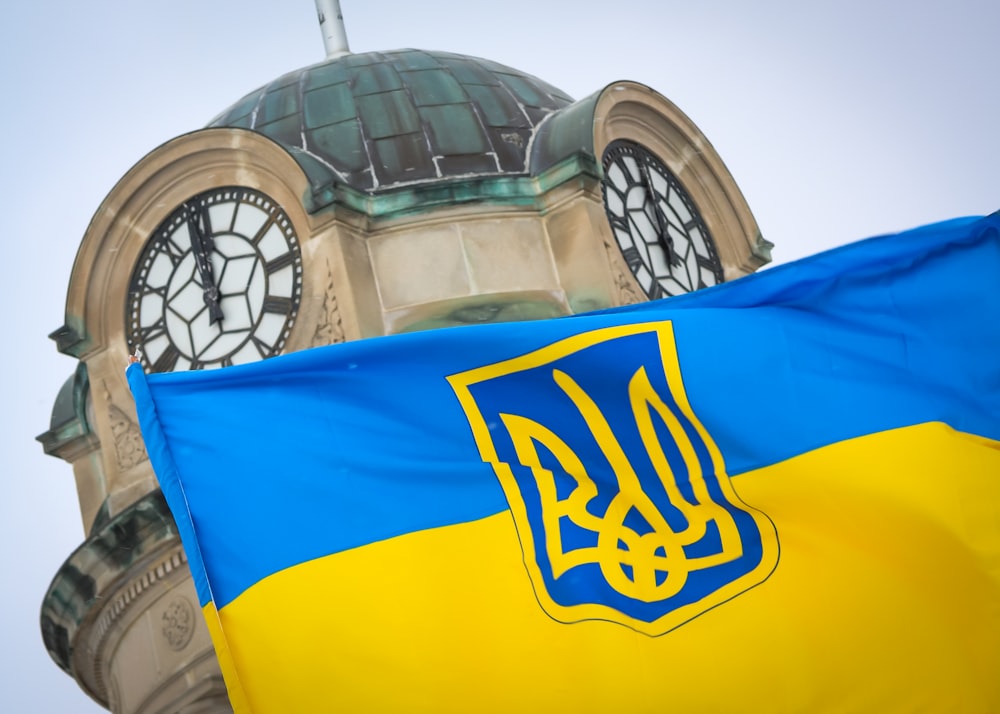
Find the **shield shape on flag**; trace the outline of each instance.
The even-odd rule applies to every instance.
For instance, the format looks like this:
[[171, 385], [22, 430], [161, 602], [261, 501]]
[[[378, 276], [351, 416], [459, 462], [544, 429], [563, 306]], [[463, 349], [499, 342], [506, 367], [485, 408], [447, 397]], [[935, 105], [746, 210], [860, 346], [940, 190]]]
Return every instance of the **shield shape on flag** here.
[[742, 503], [732, 487], [719, 449], [695, 415], [684, 388], [671, 322], [664, 321], [611, 327], [580, 333], [526, 354], [448, 377], [470, 423], [482, 460], [492, 465], [510, 505], [529, 576], [541, 606], [553, 618], [565, 624], [595, 619], [615, 622], [652, 636], [661, 635], [766, 580], [777, 564], [779, 548], [775, 529], [767, 515]]

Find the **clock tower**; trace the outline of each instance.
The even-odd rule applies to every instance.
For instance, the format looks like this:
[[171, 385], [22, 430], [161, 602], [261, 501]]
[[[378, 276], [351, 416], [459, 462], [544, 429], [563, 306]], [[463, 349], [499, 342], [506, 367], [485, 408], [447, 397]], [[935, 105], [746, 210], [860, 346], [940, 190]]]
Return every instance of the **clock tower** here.
[[147, 372], [218, 368], [331, 343], [436, 327], [549, 318], [683, 293], [738, 278], [768, 261], [768, 248], [736, 184], [707, 139], [675, 105], [649, 87], [622, 80], [577, 100], [528, 73], [481, 58], [416, 48], [352, 54], [347, 48], [336, 2], [318, 4], [329, 55], [323, 61], [276, 78], [224, 109], [208, 126], [168, 141], [139, 160], [104, 199], [83, 237], [69, 283], [64, 324], [52, 334], [59, 350], [80, 360], [56, 400], [49, 430], [39, 437], [45, 451], [72, 464], [87, 534], [55, 576], [42, 604], [41, 633], [51, 657], [89, 696], [113, 712], [216, 712], [230, 709], [177, 533], [146, 455], [124, 374], [127, 354], [138, 353]]

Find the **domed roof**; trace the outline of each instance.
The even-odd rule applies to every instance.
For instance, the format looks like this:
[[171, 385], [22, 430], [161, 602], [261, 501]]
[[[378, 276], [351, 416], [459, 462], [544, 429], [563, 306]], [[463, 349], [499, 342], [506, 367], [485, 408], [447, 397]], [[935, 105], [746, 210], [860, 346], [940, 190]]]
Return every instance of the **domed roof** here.
[[210, 122], [210, 127], [242, 127], [262, 133], [286, 148], [304, 169], [315, 187], [321, 175], [326, 174], [328, 180], [369, 193], [409, 184], [467, 176], [522, 174], [527, 171], [527, 151], [537, 127], [546, 116], [572, 103], [572, 98], [544, 81], [492, 61], [450, 53], [405, 49], [393, 51], [343, 55], [290, 73], [249, 94]]

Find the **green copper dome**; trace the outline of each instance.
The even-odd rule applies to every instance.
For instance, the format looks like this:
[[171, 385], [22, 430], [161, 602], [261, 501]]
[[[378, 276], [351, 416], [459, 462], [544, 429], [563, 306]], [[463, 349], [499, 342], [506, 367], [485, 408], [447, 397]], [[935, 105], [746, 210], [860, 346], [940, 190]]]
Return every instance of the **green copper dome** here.
[[573, 102], [565, 93], [532, 76], [492, 61], [450, 53], [405, 49], [345, 55], [289, 73], [248, 95], [214, 119], [209, 127], [240, 127], [262, 133], [284, 147], [304, 169], [316, 191], [331, 185], [345, 186], [369, 194], [414, 184], [438, 182], [456, 178], [528, 174], [528, 152], [538, 126], [547, 116]]

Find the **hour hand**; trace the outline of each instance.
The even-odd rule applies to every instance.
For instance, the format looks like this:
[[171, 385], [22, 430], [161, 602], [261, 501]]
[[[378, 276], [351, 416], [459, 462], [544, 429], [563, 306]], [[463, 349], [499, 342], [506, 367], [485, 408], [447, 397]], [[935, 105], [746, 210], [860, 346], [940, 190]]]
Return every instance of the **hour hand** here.
[[202, 224], [207, 222], [207, 217], [203, 212], [200, 205], [193, 201], [187, 204], [186, 218], [192, 250], [203, 287], [203, 299], [209, 310], [210, 324], [222, 321], [223, 315], [220, 304], [220, 293], [215, 283], [211, 259], [211, 254], [214, 246], [210, 237], [203, 229]]

